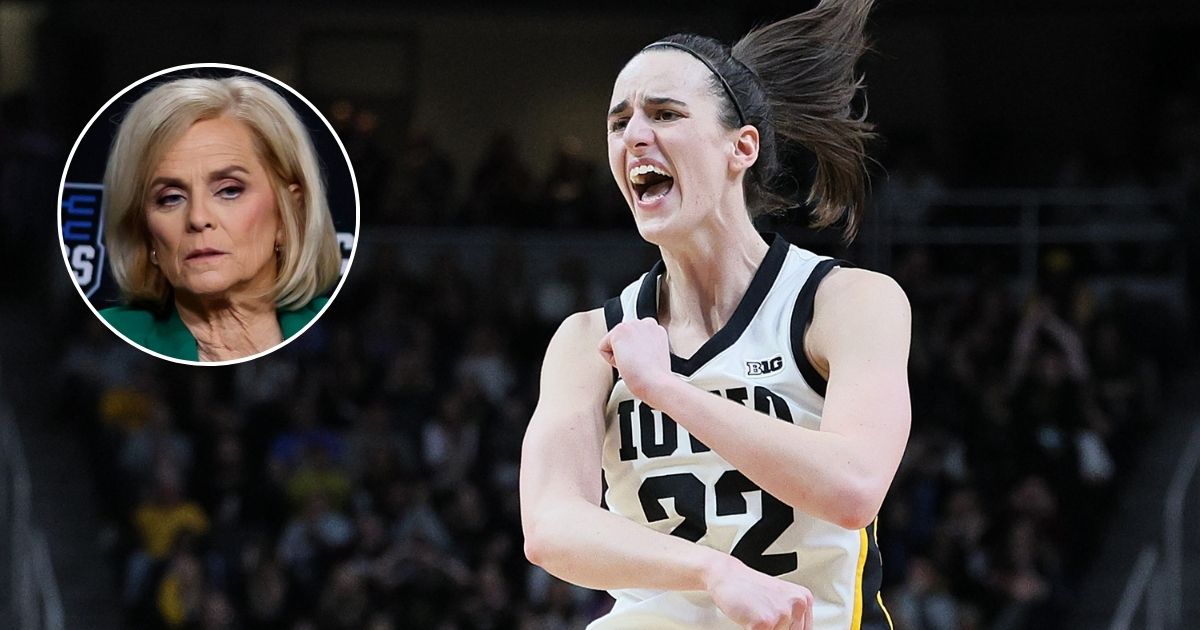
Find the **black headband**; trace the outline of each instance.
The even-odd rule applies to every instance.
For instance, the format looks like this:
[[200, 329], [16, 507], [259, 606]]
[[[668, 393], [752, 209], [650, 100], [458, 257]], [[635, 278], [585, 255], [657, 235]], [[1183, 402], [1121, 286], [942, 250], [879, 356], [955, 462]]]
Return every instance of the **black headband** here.
[[737, 112], [740, 125], [746, 125], [746, 119], [742, 108], [730, 85], [727, 81], [711, 62], [694, 50], [682, 44], [670, 41], [658, 41], [643, 48], [643, 51], [653, 48], [660, 47], [668, 47], [677, 49], [686, 52], [703, 63], [721, 83], [732, 102]]

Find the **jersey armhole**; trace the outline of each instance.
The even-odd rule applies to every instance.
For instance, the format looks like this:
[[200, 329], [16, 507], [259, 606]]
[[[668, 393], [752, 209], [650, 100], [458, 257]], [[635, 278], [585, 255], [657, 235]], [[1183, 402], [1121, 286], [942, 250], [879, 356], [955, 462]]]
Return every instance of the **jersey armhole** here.
[[805, 351], [804, 337], [808, 326], [811, 322], [814, 312], [815, 296], [818, 286], [833, 268], [838, 267], [853, 268], [853, 264], [837, 259], [827, 259], [818, 263], [812, 271], [798, 294], [792, 313], [790, 328], [790, 334], [793, 357], [806, 383], [818, 394], [824, 398], [827, 387], [827, 381], [811, 363]]
[[[611, 298], [604, 303], [604, 312], [606, 328], [609, 332], [623, 320], [623, 309], [620, 296]], [[614, 386], [620, 378], [619, 374], [616, 368], [612, 368]]]

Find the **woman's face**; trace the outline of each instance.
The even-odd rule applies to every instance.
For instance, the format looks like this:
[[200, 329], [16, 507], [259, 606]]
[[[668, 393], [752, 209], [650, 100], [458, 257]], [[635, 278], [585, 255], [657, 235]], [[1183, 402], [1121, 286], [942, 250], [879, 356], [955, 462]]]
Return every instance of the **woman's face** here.
[[279, 212], [270, 176], [256, 153], [250, 130], [242, 123], [226, 116], [197, 122], [167, 151], [153, 173], [145, 208], [147, 224], [158, 267], [175, 290], [201, 297], [230, 298], [241, 294], [266, 295], [276, 277], [275, 245], [283, 239]]
[[721, 220], [721, 209], [742, 195], [738, 172], [731, 168], [737, 133], [719, 123], [719, 100], [711, 93], [710, 82], [711, 73], [705, 65], [685, 52], [673, 50], [653, 50], [636, 55], [623, 69], [614, 86], [607, 123], [609, 160], [613, 176], [631, 209], [642, 237], [656, 245], [675, 235], [686, 234], [708, 220]]

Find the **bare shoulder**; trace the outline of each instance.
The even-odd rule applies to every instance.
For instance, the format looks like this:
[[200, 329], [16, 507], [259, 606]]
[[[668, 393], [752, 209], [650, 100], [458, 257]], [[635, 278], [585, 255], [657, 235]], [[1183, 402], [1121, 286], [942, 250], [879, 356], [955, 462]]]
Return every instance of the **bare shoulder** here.
[[838, 316], [866, 309], [872, 309], [866, 313], [874, 317], [887, 318], [903, 314], [907, 316], [910, 312], [910, 306], [905, 292], [893, 278], [884, 274], [864, 269], [839, 267], [832, 270], [820, 284], [815, 295], [814, 318], [820, 318], [822, 314]]
[[864, 347], [895, 344], [902, 347], [906, 355], [910, 337], [911, 309], [906, 294], [894, 279], [884, 274], [868, 270], [855, 268], [835, 268], [820, 284], [815, 295], [813, 320], [806, 339], [811, 345], [814, 362], [821, 368], [827, 369], [827, 357], [839, 348], [849, 345]]
[[564, 320], [552, 338], [546, 351], [541, 378], [541, 401], [556, 400], [562, 396], [579, 396], [584, 393], [588, 399], [603, 394], [611, 384], [612, 374], [610, 366], [603, 359], [597, 347], [607, 331], [603, 309], [594, 309], [573, 314]]
[[864, 269], [854, 268], [834, 268], [818, 287], [815, 297], [816, 308], [855, 308], [865, 306], [896, 307], [902, 306], [906, 313], [909, 309], [907, 297], [903, 290], [893, 278], [884, 274]]
[[578, 349], [589, 346], [594, 352], [607, 331], [603, 309], [597, 308], [592, 310], [577, 312], [569, 316], [560, 324], [551, 341], [551, 349], [561, 345], [565, 349]]

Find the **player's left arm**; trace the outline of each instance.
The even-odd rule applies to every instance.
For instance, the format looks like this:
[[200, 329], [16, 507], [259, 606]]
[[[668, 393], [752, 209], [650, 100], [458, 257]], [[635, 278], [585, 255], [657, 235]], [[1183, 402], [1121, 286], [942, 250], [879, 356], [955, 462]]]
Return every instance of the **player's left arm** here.
[[738, 403], [711, 394], [680, 379], [668, 369], [666, 332], [652, 320], [621, 323], [601, 342], [601, 353], [618, 368], [635, 395], [671, 416], [760, 487], [787, 504], [848, 528], [862, 528], [874, 519], [898, 467], [909, 434], [911, 415], [907, 373], [911, 318], [908, 300], [897, 284], [889, 277], [857, 268], [832, 271], [817, 290], [813, 321], [804, 338], [811, 357], [796, 360], [809, 360], [829, 379], [819, 431], [776, 420]]

